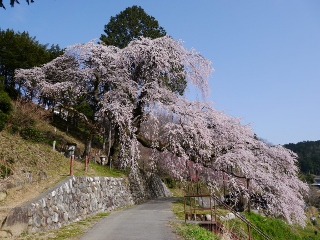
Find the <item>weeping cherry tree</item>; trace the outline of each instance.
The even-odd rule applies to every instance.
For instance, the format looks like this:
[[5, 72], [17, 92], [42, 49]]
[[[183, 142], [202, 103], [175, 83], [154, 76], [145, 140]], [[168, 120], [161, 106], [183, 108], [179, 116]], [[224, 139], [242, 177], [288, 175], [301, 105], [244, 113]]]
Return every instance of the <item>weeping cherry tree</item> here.
[[[28, 95], [52, 98], [58, 106], [71, 109], [80, 98], [92, 108], [93, 117], [89, 120], [85, 115], [81, 116], [88, 124], [93, 134], [98, 134], [103, 119], [107, 118], [113, 129], [115, 137], [113, 155], [123, 167], [137, 168], [140, 156], [138, 144], [153, 149], [149, 162], [161, 161], [162, 166], [174, 177], [180, 179], [187, 179], [190, 163], [198, 171], [200, 180], [206, 183], [212, 190], [222, 188], [221, 175], [228, 177], [228, 191], [239, 192], [248, 200], [253, 193], [263, 195], [267, 214], [284, 217], [290, 224], [295, 223], [305, 226], [305, 219], [303, 194], [308, 191], [308, 186], [298, 179], [297, 155], [281, 146], [270, 146], [258, 140], [249, 126], [242, 125], [239, 120], [214, 109], [209, 102], [192, 102], [181, 96], [174, 89], [179, 80], [183, 79], [199, 88], [203, 95], [208, 95], [208, 77], [213, 70], [210, 62], [194, 50], [186, 50], [181, 42], [165, 36], [157, 39], [140, 38], [132, 41], [122, 49], [116, 47], [97, 44], [93, 41], [85, 44], [77, 44], [68, 48], [63, 55], [42, 66], [27, 70], [21, 69], [16, 71], [16, 81], [22, 82], [24, 92]], [[159, 119], [159, 112], [166, 114], [172, 120], [164, 122]]]

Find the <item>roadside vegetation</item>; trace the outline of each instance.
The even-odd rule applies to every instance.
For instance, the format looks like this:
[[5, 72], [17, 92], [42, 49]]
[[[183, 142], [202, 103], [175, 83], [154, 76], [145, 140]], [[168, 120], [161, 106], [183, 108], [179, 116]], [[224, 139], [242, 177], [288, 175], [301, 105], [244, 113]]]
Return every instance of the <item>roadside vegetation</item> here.
[[[252, 212], [250, 213], [244, 212], [245, 217], [252, 223], [273, 239], [278, 240], [305, 240], [314, 239], [312, 240], [320, 239], [320, 230], [319, 225], [320, 221], [319, 214], [319, 209], [312, 207], [306, 208], [307, 224], [305, 228], [297, 225], [289, 225], [284, 220], [268, 217]], [[172, 209], [178, 221], [171, 222], [171, 225], [176, 228], [177, 232], [183, 239], [187, 240], [220, 239], [228, 239], [226, 235], [217, 235], [200, 227], [196, 224], [192, 224], [192, 221], [182, 222], [185, 220], [184, 211], [184, 201], [182, 196], [175, 202]], [[247, 233], [247, 226], [243, 222], [236, 218], [228, 221], [223, 221], [224, 226], [228, 228], [232, 232], [240, 236], [244, 233]], [[265, 239], [252, 229], [251, 232], [253, 239], [257, 240], [261, 240]], [[221, 207], [218, 207], [217, 212], [219, 216], [225, 215], [229, 212]], [[315, 216], [315, 221], [310, 220]], [[187, 208], [189, 205], [187, 201]]]
[[[69, 142], [76, 143], [77, 147], [76, 154], [80, 155], [84, 148], [82, 141], [75, 137], [72, 133], [77, 132], [70, 127], [68, 134], [65, 125], [61, 124], [52, 124], [52, 120], [50, 112], [33, 104], [16, 101], [12, 103], [13, 109], [5, 128], [0, 133], [0, 184], [1, 188], [0, 192], [4, 194], [4, 198], [0, 200], [0, 207], [1, 221], [12, 207], [18, 206], [34, 198], [63, 179], [69, 176], [70, 172], [70, 158], [63, 154]], [[102, 218], [108, 216], [110, 213], [98, 213], [98, 214], [63, 227], [61, 229], [39, 233], [31, 233], [25, 232], [16, 239], [54, 239], [59, 240], [70, 239], [74, 239], [81, 235], [89, 229]], [[127, 172], [105, 166], [103, 166], [91, 160], [90, 161], [86, 172], [85, 167], [84, 159], [78, 159], [74, 162], [73, 171], [73, 176], [92, 176], [125, 177]], [[53, 150], [53, 141], [56, 141], [55, 150]], [[99, 152], [94, 147], [94, 151]]]
[[[4, 129], [0, 133], [0, 191], [2, 198], [0, 201], [0, 207], [14, 207], [22, 204], [35, 197], [39, 194], [63, 179], [69, 176], [70, 172], [70, 158], [64, 154], [68, 143], [71, 142], [77, 144], [76, 154], [80, 156], [84, 149], [84, 145], [81, 140], [73, 136], [71, 131], [67, 132], [65, 127], [61, 124], [58, 126], [53, 125], [50, 112], [34, 104], [15, 101], [13, 104], [13, 110]], [[97, 164], [91, 159], [89, 163], [88, 171], [85, 171], [85, 166], [84, 159], [76, 159], [73, 168], [73, 175], [78, 176], [100, 176], [121, 177], [125, 176], [125, 172]], [[1, 210], [0, 214], [4, 217], [6, 213]], [[55, 150], [53, 150], [53, 142], [56, 141]], [[93, 148], [97, 153], [97, 149]]]
[[[249, 221], [253, 223], [258, 227], [264, 232], [274, 239], [281, 240], [288, 240], [286, 239], [295, 240], [320, 239], [319, 227], [318, 223], [320, 219], [318, 218], [319, 214], [318, 209], [312, 207], [307, 210], [307, 218], [308, 216], [307, 224], [305, 228], [295, 225], [292, 226], [287, 224], [286, 222], [280, 219], [271, 218], [263, 216], [253, 213], [246, 213], [246, 216]], [[255, 231], [252, 231], [253, 238], [259, 240], [263, 240], [263, 238], [258, 235]], [[316, 219], [313, 223], [311, 220], [312, 217], [316, 217]]]
[[25, 232], [20, 235], [17, 239], [20, 240], [45, 240], [43, 239], [50, 240], [60, 240], [73, 239], [77, 239], [101, 219], [109, 215], [109, 213], [99, 213], [94, 216], [90, 217], [87, 218], [63, 227], [62, 228], [50, 231], [38, 233], [31, 233]]

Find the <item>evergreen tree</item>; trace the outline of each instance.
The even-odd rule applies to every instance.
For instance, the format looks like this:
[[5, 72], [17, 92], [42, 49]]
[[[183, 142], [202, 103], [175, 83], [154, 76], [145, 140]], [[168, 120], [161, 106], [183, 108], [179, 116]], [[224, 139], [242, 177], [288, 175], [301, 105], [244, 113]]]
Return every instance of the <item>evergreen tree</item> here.
[[159, 25], [157, 20], [153, 17], [149, 15], [139, 6], [133, 6], [125, 9], [115, 16], [110, 18], [110, 22], [104, 26], [104, 31], [106, 35], [102, 34], [100, 40], [107, 45], [112, 45], [117, 47], [122, 48], [126, 47], [130, 41], [141, 36], [147, 37], [153, 39], [161, 37], [166, 35], [166, 31], [161, 27]]
[[10, 29], [4, 30], [0, 30], [0, 76], [4, 77], [0, 83], [4, 84], [5, 90], [9, 93], [11, 97], [16, 97], [19, 92], [15, 90], [16, 86], [19, 90], [19, 82], [17, 86], [13, 79], [15, 69], [20, 68], [31, 68], [46, 63], [62, 54], [63, 52], [58, 45], [52, 45], [50, 49], [47, 49], [47, 45], [40, 44], [35, 37], [31, 37], [28, 32], [17, 33]]
[[293, 143], [286, 144], [283, 146], [289, 149], [298, 154], [299, 158], [298, 159], [301, 172], [305, 174], [309, 174], [320, 175], [320, 140], [316, 141], [307, 141], [299, 142], [295, 144]]

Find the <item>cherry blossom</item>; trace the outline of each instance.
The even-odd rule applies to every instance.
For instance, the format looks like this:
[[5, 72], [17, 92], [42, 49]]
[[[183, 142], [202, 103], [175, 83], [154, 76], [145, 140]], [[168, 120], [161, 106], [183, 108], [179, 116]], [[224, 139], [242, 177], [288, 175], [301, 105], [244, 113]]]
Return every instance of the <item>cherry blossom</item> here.
[[[152, 163], [159, 162], [174, 178], [188, 180], [201, 180], [213, 189], [220, 189], [226, 178], [228, 190], [239, 193], [248, 200], [253, 193], [262, 195], [267, 203], [267, 213], [274, 216], [281, 216], [291, 223], [297, 223], [304, 226], [306, 218], [303, 209], [304, 205], [303, 194], [308, 191], [308, 186], [298, 179], [297, 155], [281, 146], [270, 146], [257, 139], [250, 126], [242, 125], [239, 119], [231, 117], [224, 113], [213, 108], [210, 102], [191, 101], [179, 95], [177, 90], [184, 80], [198, 87], [205, 97], [209, 92], [208, 79], [213, 70], [211, 63], [193, 49], [189, 50], [184, 48], [181, 41], [176, 41], [166, 36], [155, 39], [141, 38], [130, 42], [128, 46], [122, 49], [95, 43], [94, 41], [84, 44], [77, 44], [66, 49], [65, 54], [42, 66], [31, 69], [21, 69], [16, 71], [15, 80], [21, 84], [24, 93], [28, 98], [45, 97], [53, 99], [56, 105], [72, 107], [80, 99], [89, 103], [94, 114], [94, 118], [90, 123], [94, 128], [106, 115], [120, 146], [119, 159], [122, 166], [138, 167], [138, 161], [140, 157], [139, 145], [153, 149], [149, 161]], [[95, 129], [95, 134], [100, 132]]]

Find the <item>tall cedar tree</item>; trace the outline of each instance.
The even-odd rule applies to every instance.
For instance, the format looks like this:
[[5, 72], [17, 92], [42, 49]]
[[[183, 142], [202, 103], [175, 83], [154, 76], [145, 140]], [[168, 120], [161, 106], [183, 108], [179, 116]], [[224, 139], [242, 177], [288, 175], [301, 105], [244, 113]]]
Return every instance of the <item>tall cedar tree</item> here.
[[110, 22], [104, 26], [104, 31], [106, 35], [102, 34], [100, 40], [107, 45], [112, 45], [117, 47], [122, 48], [126, 47], [130, 41], [141, 36], [146, 37], [153, 39], [161, 37], [166, 35], [166, 31], [161, 27], [159, 25], [157, 20], [153, 17], [149, 15], [139, 6], [134, 6], [126, 8], [126, 9], [115, 16], [110, 18]]

